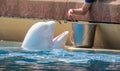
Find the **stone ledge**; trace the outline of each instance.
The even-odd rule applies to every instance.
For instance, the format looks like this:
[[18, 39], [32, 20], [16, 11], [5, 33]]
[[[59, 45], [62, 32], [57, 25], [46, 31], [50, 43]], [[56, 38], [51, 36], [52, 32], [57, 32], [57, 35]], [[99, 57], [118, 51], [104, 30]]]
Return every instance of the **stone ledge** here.
[[[73, 8], [77, 8], [82, 6], [84, 0], [80, 1], [81, 0], [0, 0], [0, 15], [3, 16], [9, 16], [26, 17], [36, 18], [53, 19], [67, 19], [67, 13], [68, 9]], [[76, 19], [81, 20], [90, 21], [94, 21], [111, 22], [115, 22], [120, 23], [120, 0], [97, 0], [93, 5], [90, 12], [84, 16], [82, 15], [76, 17]]]
[[97, 2], [93, 4], [92, 9], [90, 13], [90, 18], [91, 20], [100, 21], [107, 22], [105, 21], [110, 22], [115, 22], [120, 23], [120, 0], [98, 0]]

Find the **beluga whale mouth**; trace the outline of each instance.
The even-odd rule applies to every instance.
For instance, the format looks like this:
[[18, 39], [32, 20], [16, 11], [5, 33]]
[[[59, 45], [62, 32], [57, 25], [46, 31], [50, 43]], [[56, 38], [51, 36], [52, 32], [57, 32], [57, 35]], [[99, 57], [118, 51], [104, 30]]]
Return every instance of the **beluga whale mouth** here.
[[68, 35], [68, 33], [70, 32], [66, 31], [54, 38], [53, 39], [55, 30], [56, 23], [53, 21], [49, 21], [47, 22], [39, 22], [33, 25], [28, 31], [24, 39], [21, 47], [26, 50], [32, 51], [36, 51], [47, 50], [58, 48], [63, 48], [66, 42]]

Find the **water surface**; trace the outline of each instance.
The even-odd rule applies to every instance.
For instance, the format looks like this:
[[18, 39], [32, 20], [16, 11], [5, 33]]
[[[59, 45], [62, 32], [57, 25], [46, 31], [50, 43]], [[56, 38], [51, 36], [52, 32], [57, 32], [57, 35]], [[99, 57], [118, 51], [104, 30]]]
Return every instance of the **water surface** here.
[[55, 49], [48, 51], [44, 51], [34, 52], [26, 51], [21, 49], [20, 44], [16, 43], [10, 44], [12, 43], [0, 43], [0, 70], [3, 71], [119, 71], [120, 69], [120, 56], [118, 52], [98, 51], [100, 52], [92, 51], [87, 51], [83, 50], [76, 52], [70, 52], [65, 50], [59, 49]]

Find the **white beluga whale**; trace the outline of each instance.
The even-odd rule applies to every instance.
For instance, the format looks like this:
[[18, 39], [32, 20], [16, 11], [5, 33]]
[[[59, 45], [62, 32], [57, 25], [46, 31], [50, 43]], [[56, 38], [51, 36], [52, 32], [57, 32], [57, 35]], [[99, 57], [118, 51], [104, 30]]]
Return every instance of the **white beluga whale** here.
[[54, 33], [56, 24], [54, 21], [50, 21], [48, 22], [39, 22], [33, 25], [28, 31], [24, 39], [21, 47], [26, 50], [35, 51], [48, 50], [58, 48], [63, 48], [67, 39], [68, 35], [69, 32], [67, 31], [64, 32], [58, 36], [54, 38], [52, 37], [54, 37]]

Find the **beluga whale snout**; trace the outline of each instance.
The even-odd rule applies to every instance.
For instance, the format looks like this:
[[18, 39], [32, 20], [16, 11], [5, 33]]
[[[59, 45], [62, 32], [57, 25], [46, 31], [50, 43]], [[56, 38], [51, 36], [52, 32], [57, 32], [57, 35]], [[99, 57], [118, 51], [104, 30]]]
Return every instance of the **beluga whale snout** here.
[[21, 47], [26, 50], [32, 51], [36, 51], [47, 50], [58, 48], [63, 48], [66, 42], [68, 35], [68, 33], [70, 32], [66, 31], [54, 38], [53, 39], [55, 30], [56, 23], [53, 21], [49, 21], [47, 22], [39, 22], [33, 25], [28, 31], [24, 39]]

